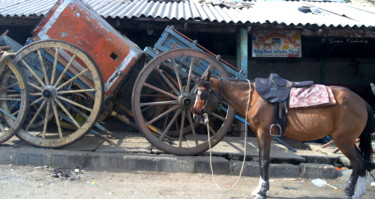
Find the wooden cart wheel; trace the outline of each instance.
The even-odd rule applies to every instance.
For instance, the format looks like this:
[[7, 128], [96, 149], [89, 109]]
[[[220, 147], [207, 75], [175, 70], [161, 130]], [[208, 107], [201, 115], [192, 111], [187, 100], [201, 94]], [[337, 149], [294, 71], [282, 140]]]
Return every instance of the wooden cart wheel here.
[[[200, 76], [209, 70], [213, 71], [213, 75], [219, 78], [227, 78], [228, 76], [223, 66], [214, 58], [208, 54], [203, 52], [189, 49], [177, 49], [161, 54], [150, 61], [139, 74], [134, 84], [132, 98], [132, 107], [137, 125], [148, 141], [156, 147], [168, 153], [179, 155], [196, 155], [206, 151], [209, 147], [207, 132], [205, 125], [194, 122], [192, 115], [189, 109], [194, 103], [196, 95], [195, 77]], [[211, 147], [215, 146], [225, 135], [229, 128], [233, 120], [235, 110], [222, 103], [227, 112], [219, 109], [209, 115], [210, 119]]]
[[[16, 134], [22, 140], [36, 146], [48, 148], [55, 148], [64, 146], [73, 143], [83, 136], [88, 132], [99, 116], [103, 101], [103, 85], [100, 73], [95, 63], [86, 52], [71, 44], [63, 41], [53, 40], [47, 40], [36, 42], [26, 46], [17, 53], [14, 59], [24, 74], [29, 92], [30, 106], [30, 110], [33, 111], [25, 122], [22, 129]], [[75, 126], [77, 128], [64, 128], [65, 122]]]
[[19, 130], [25, 119], [26, 113], [28, 106], [26, 83], [22, 73], [15, 64], [9, 57], [4, 55], [0, 61], [0, 143], [7, 141], [10, 138]]

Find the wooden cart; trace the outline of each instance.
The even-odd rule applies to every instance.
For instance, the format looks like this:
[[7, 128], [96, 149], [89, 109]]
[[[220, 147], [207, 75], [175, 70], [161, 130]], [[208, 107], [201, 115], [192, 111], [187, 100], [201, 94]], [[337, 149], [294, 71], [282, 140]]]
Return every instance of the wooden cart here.
[[[189, 109], [193, 105], [196, 94], [195, 78], [202, 75], [210, 70], [217, 78], [245, 77], [227, 63], [221, 63], [219, 58], [214, 56], [203, 48], [169, 26], [154, 48], [146, 48], [144, 52], [134, 43], [119, 33], [89, 7], [79, 0], [59, 0], [35, 29], [32, 37], [25, 46], [16, 53], [12, 61], [22, 72], [27, 83], [28, 100], [26, 118], [16, 135], [22, 140], [38, 147], [56, 148], [68, 145], [78, 140], [88, 132], [96, 132], [104, 129], [98, 121], [104, 111], [118, 116], [121, 120], [131, 124], [125, 116], [117, 113], [115, 109], [120, 108], [133, 117], [137, 127], [151, 144], [166, 152], [179, 155], [195, 155], [206, 151], [209, 147], [205, 125], [195, 122]], [[216, 111], [209, 114], [211, 123], [210, 136], [212, 146], [218, 143], [225, 135], [232, 123], [234, 115], [234, 110], [223, 102]]]

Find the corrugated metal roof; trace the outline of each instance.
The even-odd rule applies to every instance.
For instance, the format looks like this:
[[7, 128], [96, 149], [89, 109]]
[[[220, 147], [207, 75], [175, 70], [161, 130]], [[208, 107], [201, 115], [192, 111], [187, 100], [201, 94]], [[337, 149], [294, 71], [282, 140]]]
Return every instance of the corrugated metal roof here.
[[40, 16], [46, 14], [51, 7], [56, 3], [56, 1], [46, 0], [34, 0], [36, 1], [30, 0], [4, 0], [6, 1], [1, 1], [0, 6], [0, 16], [28, 16], [33, 15]]
[[[265, 24], [270, 23], [292, 25], [311, 25], [341, 27], [375, 27], [375, 7], [362, 7], [348, 3], [326, 2], [312, 2], [294, 1], [282, 2], [278, 1], [254, 2], [246, 2], [246, 6], [239, 8], [238, 3], [235, 8], [225, 5], [206, 3], [201, 3], [196, 0], [166, 1], [125, 0], [83, 0], [101, 15], [105, 18], [142, 18], [140, 17], [185, 20], [197, 20], [224, 23], [256, 23]], [[0, 16], [6, 16], [10, 17], [19, 16], [41, 16], [45, 15], [55, 2], [50, 0], [10, 0], [4, 1], [0, 4]], [[319, 8], [320, 14], [310, 12], [304, 13], [298, 10], [302, 6], [309, 6], [313, 8]]]

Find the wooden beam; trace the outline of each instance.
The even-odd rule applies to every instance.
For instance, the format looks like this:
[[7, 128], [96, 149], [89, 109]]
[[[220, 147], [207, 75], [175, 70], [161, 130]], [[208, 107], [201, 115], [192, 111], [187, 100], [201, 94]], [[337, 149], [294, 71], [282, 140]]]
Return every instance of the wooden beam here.
[[318, 28], [316, 29], [303, 29], [302, 34], [302, 36], [321, 37], [333, 37], [352, 38], [375, 38], [375, 30], [368, 29], [362, 28], [347, 28], [347, 29], [329, 28], [321, 29], [323, 28]]
[[36, 26], [42, 18], [43, 17], [0, 17], [0, 25], [9, 26]]

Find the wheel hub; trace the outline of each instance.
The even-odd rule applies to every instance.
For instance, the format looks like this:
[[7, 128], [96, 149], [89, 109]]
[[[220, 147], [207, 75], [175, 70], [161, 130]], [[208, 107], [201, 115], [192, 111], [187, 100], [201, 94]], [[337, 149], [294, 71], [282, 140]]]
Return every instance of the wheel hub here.
[[44, 99], [51, 101], [55, 99], [56, 99], [57, 93], [55, 88], [50, 86], [46, 86], [43, 90], [42, 93], [42, 97], [43, 95]]
[[193, 104], [193, 99], [190, 95], [186, 94], [182, 94], [181, 97], [180, 95], [178, 101], [181, 107], [186, 108], [190, 108]]

